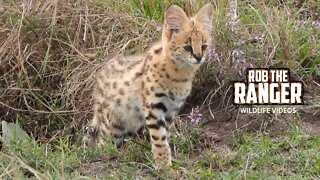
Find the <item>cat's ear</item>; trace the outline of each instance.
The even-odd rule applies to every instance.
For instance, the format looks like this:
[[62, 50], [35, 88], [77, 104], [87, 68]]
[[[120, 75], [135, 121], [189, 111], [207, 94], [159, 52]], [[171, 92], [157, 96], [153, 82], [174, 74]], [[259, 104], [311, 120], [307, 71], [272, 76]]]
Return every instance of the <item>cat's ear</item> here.
[[213, 6], [209, 3], [205, 5], [204, 5], [194, 17], [193, 20], [194, 18], [195, 25], [199, 27], [204, 30], [211, 30], [212, 28], [212, 24]]
[[164, 23], [164, 27], [165, 31], [169, 31], [172, 33], [178, 33], [184, 30], [186, 25], [189, 23], [189, 20], [185, 12], [180, 7], [176, 5], [171, 5], [167, 10], [165, 14]]

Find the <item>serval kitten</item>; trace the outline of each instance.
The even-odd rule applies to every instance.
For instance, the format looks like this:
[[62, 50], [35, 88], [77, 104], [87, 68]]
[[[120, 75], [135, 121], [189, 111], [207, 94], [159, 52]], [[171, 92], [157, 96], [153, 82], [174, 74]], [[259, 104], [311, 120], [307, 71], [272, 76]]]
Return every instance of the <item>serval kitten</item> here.
[[104, 144], [104, 137], [108, 135], [112, 136], [115, 144], [118, 148], [122, 146], [125, 138], [136, 134], [139, 129], [146, 127], [149, 131], [156, 167], [171, 166], [171, 153], [168, 138], [168, 128], [172, 121], [172, 117], [176, 115], [190, 93], [194, 76], [199, 67], [205, 60], [209, 53], [209, 47], [211, 40], [211, 33], [213, 8], [211, 4], [206, 4], [194, 17], [188, 18], [184, 11], [178, 6], [174, 5], [168, 8], [165, 14], [162, 36], [162, 40], [151, 48], [146, 54], [129, 57], [125, 57], [120, 55], [110, 60], [97, 76], [95, 89], [93, 94], [95, 103], [94, 106], [94, 116], [91, 124], [87, 129], [86, 143], [90, 145], [97, 144]]

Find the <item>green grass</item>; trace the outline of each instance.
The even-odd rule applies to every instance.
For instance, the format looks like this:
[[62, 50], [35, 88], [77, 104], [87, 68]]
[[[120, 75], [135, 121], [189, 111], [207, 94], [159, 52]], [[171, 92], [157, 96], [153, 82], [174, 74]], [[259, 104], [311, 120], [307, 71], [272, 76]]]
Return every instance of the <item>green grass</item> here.
[[[234, 146], [230, 148], [212, 145], [205, 147], [199, 145], [201, 130], [185, 125], [183, 132], [186, 137], [182, 138], [173, 135], [172, 142], [176, 151], [173, 153], [176, 159], [173, 166], [177, 170], [185, 167], [187, 176], [191, 179], [201, 178], [202, 179], [236, 179], [240, 178], [251, 179], [299, 179], [320, 178], [320, 137], [309, 136], [297, 127], [292, 127], [282, 136], [276, 138], [272, 138], [266, 135], [258, 134], [236, 135], [234, 138]], [[165, 173], [153, 170], [152, 165], [152, 157], [150, 151], [143, 146], [131, 141], [126, 145], [124, 149], [117, 150], [110, 144], [101, 148], [86, 149], [79, 143], [76, 144], [67, 137], [63, 138], [58, 138], [49, 144], [41, 144], [33, 140], [30, 143], [28, 148], [23, 148], [17, 143], [12, 143], [5, 146], [0, 155], [1, 162], [0, 171], [0, 175], [7, 178], [30, 177], [38, 176], [42, 178], [54, 179], [69, 178], [76, 179], [80, 178], [105, 177], [121, 178], [146, 177], [152, 178], [156, 176], [167, 177]], [[139, 142], [146, 144], [146, 141]], [[101, 168], [100, 171], [94, 170]]]
[[[125, 48], [125, 54], [141, 53], [160, 37], [161, 25], [165, 10], [170, 4], [177, 4], [184, 8], [188, 15], [193, 14], [208, 1], [194, 1], [152, 0], [141, 1], [135, 0], [114, 1], [102, 0], [95, 0], [90, 2], [78, 1], [74, 4], [60, 4], [53, 1], [41, 1], [40, 6], [30, 2], [24, 12], [20, 1], [0, 2], [0, 55], [1, 59], [0, 80], [0, 102], [8, 106], [4, 108], [0, 107], [0, 114], [2, 109], [9, 113], [8, 121], [14, 122], [18, 120], [24, 130], [33, 135], [26, 147], [19, 142], [4, 144], [0, 152], [0, 179], [21, 179], [25, 178], [52, 179], [90, 179], [94, 178], [117, 179], [133, 179], [133, 177], [151, 179], [158, 177], [165, 179], [169, 176], [167, 172], [154, 170], [152, 155], [146, 140], [137, 140], [128, 142], [124, 149], [117, 150], [110, 144], [102, 148], [85, 149], [81, 142], [83, 125], [91, 118], [91, 101], [92, 73], [98, 68], [99, 64]], [[315, 0], [298, 6], [292, 1], [270, 0], [261, 5], [260, 0], [250, 1], [238, 1], [238, 32], [232, 32], [228, 23], [229, 4], [227, 0], [211, 1], [214, 6], [214, 44], [220, 60], [205, 65], [195, 84], [200, 90], [192, 93], [209, 92], [208, 83], [218, 79], [219, 83], [216, 88], [221, 88], [216, 95], [218, 99], [228, 90], [221, 86], [238, 78], [239, 74], [232, 57], [233, 50], [238, 49], [244, 52], [247, 62], [257, 67], [288, 67], [305, 82], [320, 82], [320, 27], [315, 25], [314, 12], [319, 12], [320, 6]], [[191, 126], [182, 121], [177, 132], [173, 132], [170, 139], [174, 160], [173, 168], [178, 171], [184, 171], [189, 179], [320, 179], [320, 136], [309, 136], [302, 126], [291, 125], [286, 132], [276, 132], [277, 136], [267, 135], [261, 132], [236, 134], [230, 141], [231, 146], [216, 145], [213, 141], [208, 141], [203, 137], [205, 133], [201, 128]], [[310, 100], [318, 105], [319, 100], [312, 96]], [[4, 46], [6, 39], [10, 43]], [[303, 118], [298, 118], [301, 125]]]

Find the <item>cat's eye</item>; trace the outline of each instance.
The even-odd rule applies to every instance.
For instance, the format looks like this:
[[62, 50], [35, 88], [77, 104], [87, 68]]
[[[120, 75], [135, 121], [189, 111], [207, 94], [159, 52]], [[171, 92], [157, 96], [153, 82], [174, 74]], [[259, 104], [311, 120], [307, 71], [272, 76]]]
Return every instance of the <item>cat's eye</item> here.
[[202, 51], [206, 50], [208, 46], [209, 45], [202, 45], [201, 47]]
[[183, 47], [185, 48], [184, 49], [187, 51], [192, 52], [193, 51], [192, 46], [188, 45]]

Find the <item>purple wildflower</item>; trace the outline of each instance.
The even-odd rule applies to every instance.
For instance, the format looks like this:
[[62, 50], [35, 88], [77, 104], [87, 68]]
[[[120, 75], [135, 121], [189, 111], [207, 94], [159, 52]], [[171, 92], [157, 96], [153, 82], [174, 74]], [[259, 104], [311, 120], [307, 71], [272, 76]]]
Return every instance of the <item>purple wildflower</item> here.
[[313, 23], [313, 25], [317, 27], [318, 28], [320, 28], [320, 20], [315, 20]]
[[218, 53], [217, 53], [215, 48], [213, 46], [210, 50], [208, 58], [208, 62], [214, 61], [218, 60]]
[[238, 30], [238, 22], [237, 5], [237, 0], [229, 0], [230, 6], [230, 10], [227, 15], [228, 18], [227, 19], [226, 25], [229, 25], [231, 27], [231, 31], [236, 34], [237, 34]]
[[233, 59], [233, 63], [235, 64], [234, 68], [239, 75], [242, 76], [245, 74], [247, 68], [253, 68], [254, 66], [253, 64], [247, 61], [247, 59], [244, 54], [240, 49], [235, 49], [234, 51], [233, 49], [232, 55]]
[[196, 108], [192, 108], [192, 109], [191, 113], [187, 116], [189, 120], [192, 125], [198, 125], [202, 119], [202, 112], [201, 114], [200, 110], [198, 106]]

